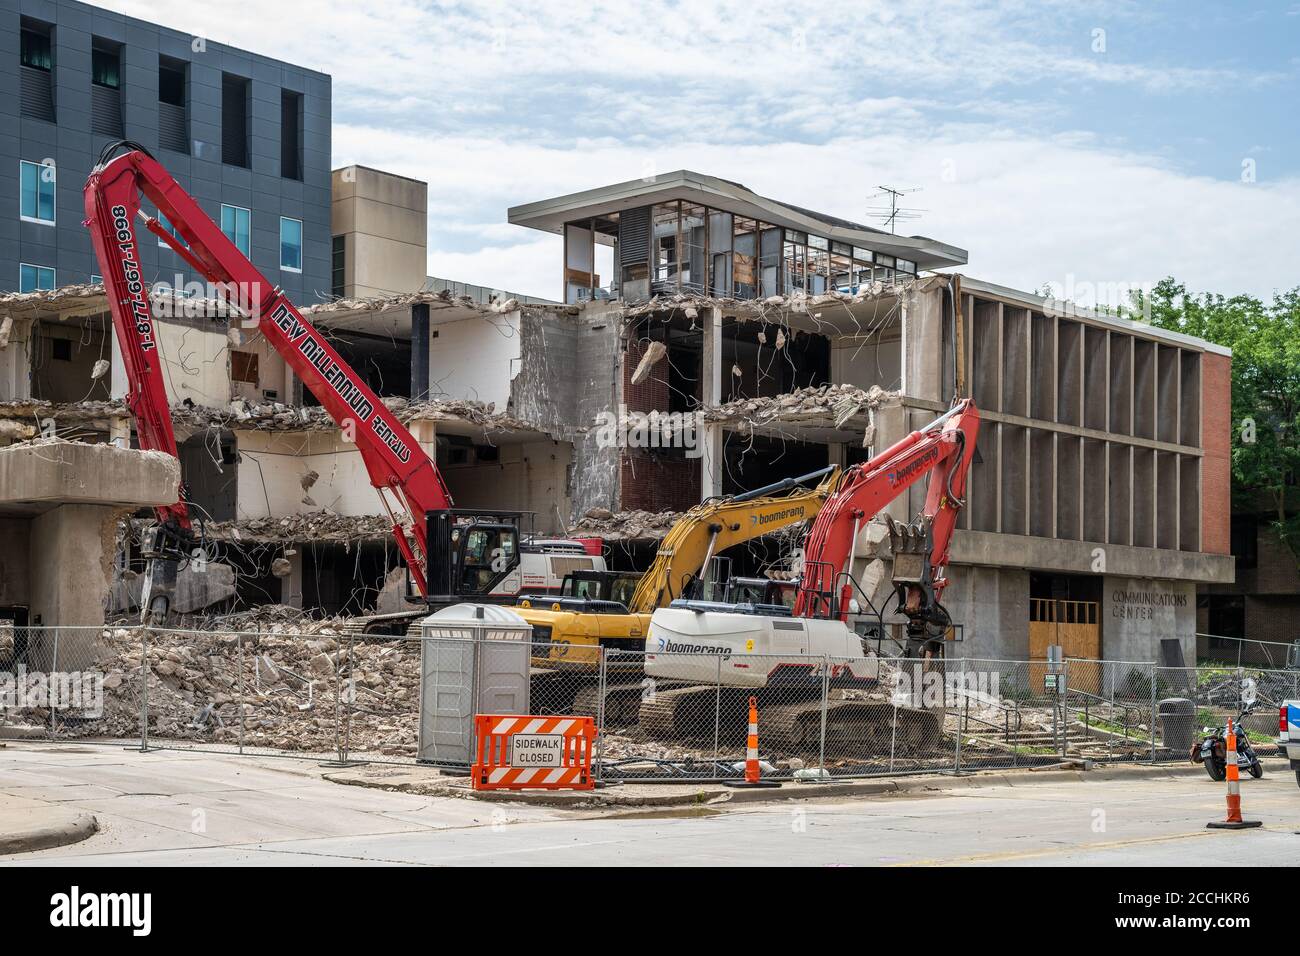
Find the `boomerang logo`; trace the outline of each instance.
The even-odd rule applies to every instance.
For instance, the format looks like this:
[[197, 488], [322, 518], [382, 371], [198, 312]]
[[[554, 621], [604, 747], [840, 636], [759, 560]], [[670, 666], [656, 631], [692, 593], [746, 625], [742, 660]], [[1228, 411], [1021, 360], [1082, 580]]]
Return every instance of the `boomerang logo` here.
[[897, 487], [915, 476], [925, 466], [939, 457], [938, 449], [931, 449], [923, 455], [909, 464], [899, 469], [886, 473], [891, 487]]

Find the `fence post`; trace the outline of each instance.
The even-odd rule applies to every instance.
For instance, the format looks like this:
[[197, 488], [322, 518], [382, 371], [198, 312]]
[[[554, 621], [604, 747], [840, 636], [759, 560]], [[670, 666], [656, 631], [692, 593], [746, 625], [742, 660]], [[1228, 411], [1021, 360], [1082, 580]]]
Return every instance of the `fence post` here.
[[818, 772], [817, 779], [821, 781], [825, 773], [825, 753], [829, 689], [830, 670], [829, 657], [824, 654], [822, 679], [820, 725]]
[[244, 751], [245, 731], [244, 666], [244, 654], [242, 632], [236, 630], [237, 650], [237, 698], [238, 736], [238, 752], [242, 755]]
[[341, 664], [342, 648], [340, 645], [336, 650], [336, 655], [334, 665], [334, 711], [337, 759], [339, 766], [347, 767], [347, 756], [342, 729], [342, 669]]
[[142, 644], [141, 667], [141, 735], [140, 752], [149, 752], [148, 736], [149, 704], [148, 695], [148, 678], [151, 670], [148, 658], [150, 628], [146, 625], [141, 627], [141, 640]]
[[962, 736], [962, 705], [969, 698], [966, 674], [966, 660], [960, 658], [959, 680], [956, 686], [956, 692], [961, 695], [961, 704], [954, 700], [954, 708], [957, 726], [954, 754], [954, 774], [960, 774], [960, 767]]
[[60, 628], [56, 626], [52, 629], [54, 635], [49, 679], [47, 683], [49, 698], [49, 721], [48, 732], [51, 739], [57, 738], [57, 709], [54, 705], [53, 684], [59, 672], [58, 660], [59, 642], [59, 632]]
[[350, 740], [351, 718], [355, 708], [355, 686], [354, 675], [355, 657], [354, 653], [356, 638], [354, 634], [348, 634], [347, 672], [348, 676], [348, 693], [343, 710], [344, 716], [343, 751], [343, 759], [345, 763], [350, 763]]
[[597, 732], [596, 747], [596, 761], [595, 780], [597, 786], [603, 786], [603, 761], [605, 741], [606, 698], [607, 688], [607, 649], [605, 645], [598, 644], [598, 674], [596, 728]]
[[1156, 735], [1157, 703], [1157, 675], [1158, 671], [1156, 663], [1152, 662], [1150, 666], [1151, 670], [1150, 677], [1150, 712], [1149, 717], [1151, 760], [1153, 765], [1157, 762], [1156, 755]]
[[712, 773], [716, 776], [719, 772], [719, 752], [721, 689], [721, 681], [722, 659], [721, 655], [716, 656], [715, 706], [713, 742]]
[[1068, 681], [1069, 663], [1068, 659], [1063, 657], [1061, 664], [1061, 670], [1056, 690], [1057, 700], [1057, 706], [1061, 713], [1060, 754], [1063, 761], [1067, 758], [1068, 750], [1068, 733], [1070, 720], [1068, 709]]

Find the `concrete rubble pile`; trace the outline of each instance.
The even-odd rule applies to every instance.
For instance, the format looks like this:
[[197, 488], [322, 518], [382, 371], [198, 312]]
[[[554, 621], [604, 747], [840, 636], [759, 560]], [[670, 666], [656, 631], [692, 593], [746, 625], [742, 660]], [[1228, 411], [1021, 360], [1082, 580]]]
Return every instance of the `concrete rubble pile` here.
[[776, 295], [761, 299], [741, 299], [681, 293], [656, 295], [645, 301], [628, 307], [625, 313], [629, 319], [662, 312], [680, 310], [689, 318], [695, 318], [706, 309], [718, 308], [738, 318], [762, 318], [772, 313], [804, 312], [838, 304], [849, 305], [873, 300], [886, 296], [895, 296], [914, 287], [923, 290], [948, 281], [947, 276], [930, 276], [920, 279], [898, 277], [887, 282], [877, 281], [860, 286], [856, 292], [851, 293], [835, 290], [812, 295], [799, 291], [786, 295]]
[[385, 516], [348, 516], [321, 510], [309, 513], [208, 523], [204, 527], [205, 536], [212, 540], [235, 543], [275, 543], [302, 541], [346, 541], [381, 538], [391, 535], [391, 525]]
[[576, 535], [593, 535], [611, 539], [656, 539], [664, 537], [669, 529], [680, 519], [682, 513], [669, 511], [656, 512], [637, 510], [614, 512], [602, 507], [588, 510], [570, 531]]
[[[345, 731], [350, 751], [414, 756], [417, 741], [420, 658], [419, 643], [400, 640], [352, 640], [342, 635], [339, 621], [285, 622], [272, 610], [269, 623], [249, 631], [153, 632], [147, 650], [149, 734], [157, 738], [225, 746], [327, 754], [336, 752]], [[104, 674], [103, 716], [65, 720], [61, 725], [63, 735], [130, 739], [139, 735], [141, 707], [140, 675], [143, 647], [137, 631], [120, 628], [104, 631], [97, 668]], [[47, 723], [47, 715], [28, 714], [34, 723]]]
[[705, 421], [730, 423], [745, 422], [756, 425], [778, 422], [785, 424], [812, 423], [833, 423], [837, 428], [858, 417], [868, 416], [877, 408], [897, 403], [900, 399], [899, 393], [873, 386], [868, 390], [849, 385], [826, 385], [800, 389], [774, 397], [737, 399], [704, 411]]
[[[186, 400], [170, 406], [173, 424], [181, 435], [211, 428], [253, 431], [333, 431], [339, 428], [322, 406], [294, 407], [278, 402], [252, 402], [245, 399], [236, 399], [224, 408], [200, 406]], [[0, 437], [31, 437], [46, 420], [52, 420], [59, 431], [78, 427], [108, 432], [114, 419], [128, 418], [130, 413], [122, 402], [96, 400], [73, 403], [56, 403], [38, 400], [0, 401], [0, 422], [9, 426]], [[462, 421], [481, 427], [486, 431], [538, 431], [536, 426], [514, 416], [496, 411], [495, 404], [468, 400], [441, 400], [413, 401], [397, 397], [384, 399], [385, 404], [405, 425], [415, 421]]]

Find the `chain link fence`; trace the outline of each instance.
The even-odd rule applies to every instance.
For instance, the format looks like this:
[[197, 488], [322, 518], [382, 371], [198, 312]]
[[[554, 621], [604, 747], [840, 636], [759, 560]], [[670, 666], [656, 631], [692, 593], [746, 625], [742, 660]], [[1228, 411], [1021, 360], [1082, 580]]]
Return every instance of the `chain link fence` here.
[[949, 773], [1051, 765], [1065, 759], [1150, 762], [1188, 760], [1188, 737], [1237, 717], [1249, 698], [1259, 703], [1243, 724], [1261, 756], [1272, 754], [1277, 704], [1300, 697], [1300, 671], [1231, 666], [1159, 667], [1152, 663], [1096, 660], [1032, 661], [684, 653], [574, 648], [559, 654], [553, 645], [321, 632], [168, 630], [110, 626], [95, 628], [0, 628], [0, 737], [308, 758], [324, 762], [468, 763], [469, 744], [451, 748], [479, 712], [593, 716], [598, 727], [595, 775], [605, 782], [648, 780], [723, 780], [743, 778], [749, 700], [756, 699], [762, 775], [776, 779], [827, 780], [926, 772]]

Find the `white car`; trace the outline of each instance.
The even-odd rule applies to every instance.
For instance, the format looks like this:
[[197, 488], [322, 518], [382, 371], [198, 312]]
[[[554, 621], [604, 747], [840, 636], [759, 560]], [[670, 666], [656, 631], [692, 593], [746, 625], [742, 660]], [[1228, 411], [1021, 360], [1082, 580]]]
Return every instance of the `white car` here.
[[1300, 785], [1300, 700], [1288, 700], [1279, 707], [1279, 735], [1277, 744], [1282, 753], [1289, 758], [1290, 767], [1296, 772], [1297, 781]]

